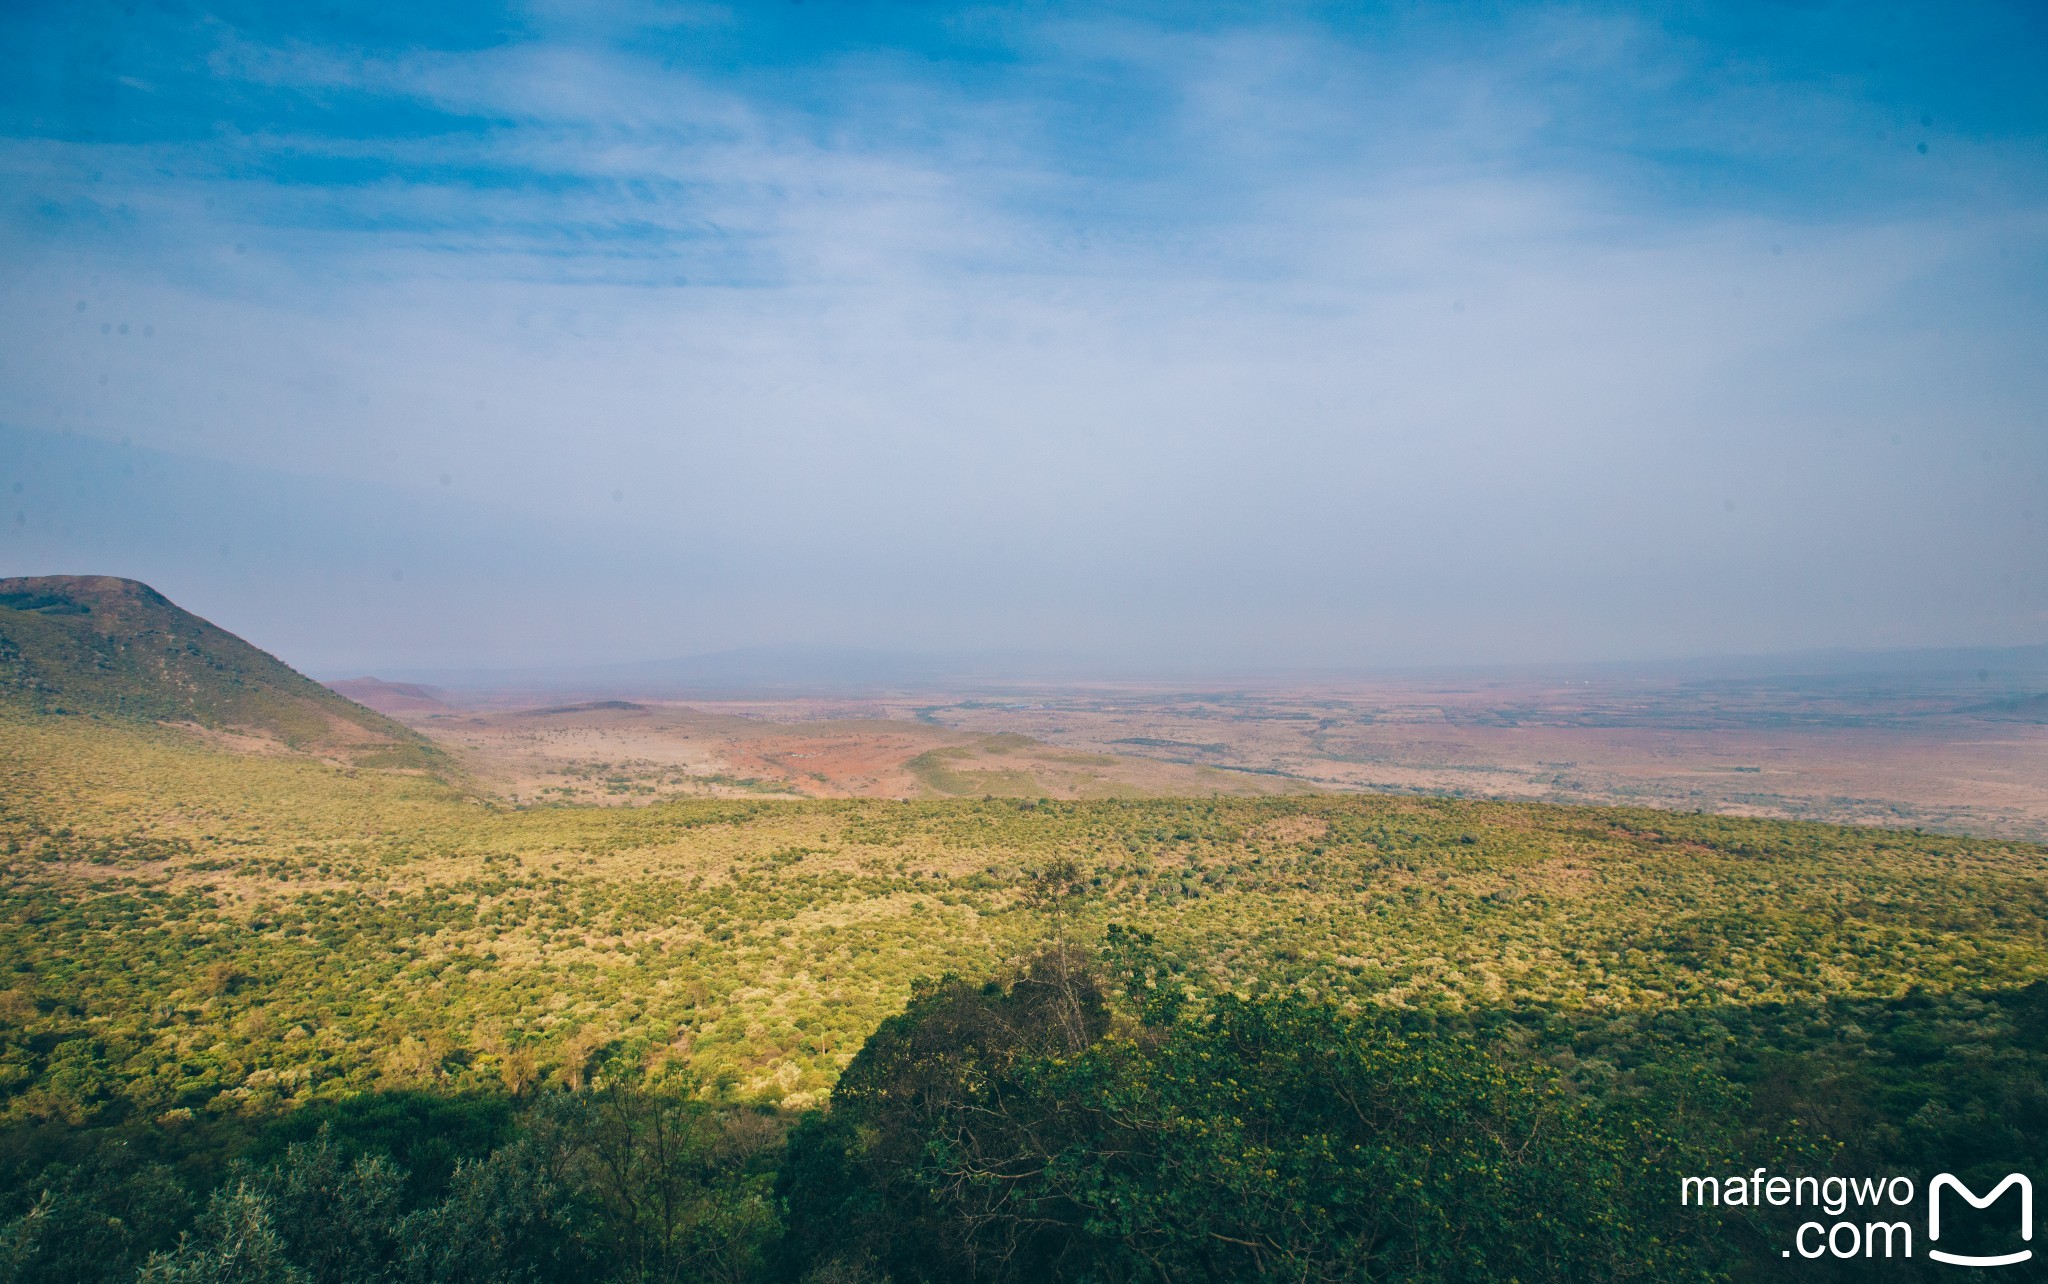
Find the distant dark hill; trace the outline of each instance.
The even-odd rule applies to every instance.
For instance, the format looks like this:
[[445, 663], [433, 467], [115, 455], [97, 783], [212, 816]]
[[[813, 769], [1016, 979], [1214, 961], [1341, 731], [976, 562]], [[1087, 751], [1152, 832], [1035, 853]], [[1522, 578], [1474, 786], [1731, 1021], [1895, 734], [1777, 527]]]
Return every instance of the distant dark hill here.
[[896, 652], [813, 645], [758, 646], [667, 660], [526, 669], [420, 671], [412, 676], [458, 691], [518, 691], [536, 695], [553, 691], [563, 698], [605, 695], [683, 697], [713, 693], [775, 692], [782, 695], [870, 690], [913, 690], [955, 683], [1067, 674], [1094, 675], [1082, 659], [1051, 652], [989, 651], [950, 654]]
[[1986, 702], [1968, 707], [1962, 711], [1994, 719], [2039, 723], [2048, 723], [2048, 693]]
[[366, 766], [429, 767], [440, 757], [428, 743], [404, 726], [332, 692], [240, 638], [180, 608], [143, 583], [114, 577], [50, 576], [0, 579], [0, 706], [38, 715], [85, 714], [142, 721], [193, 724], [212, 731], [253, 735], [299, 751], [323, 754]]
[[425, 712], [449, 708], [442, 698], [443, 692], [438, 688], [416, 683], [393, 683], [370, 676], [325, 683], [328, 688], [350, 700], [382, 713]]
[[533, 717], [599, 711], [645, 711], [647, 705], [623, 700], [601, 700], [574, 704], [544, 707], [518, 711], [514, 716]]

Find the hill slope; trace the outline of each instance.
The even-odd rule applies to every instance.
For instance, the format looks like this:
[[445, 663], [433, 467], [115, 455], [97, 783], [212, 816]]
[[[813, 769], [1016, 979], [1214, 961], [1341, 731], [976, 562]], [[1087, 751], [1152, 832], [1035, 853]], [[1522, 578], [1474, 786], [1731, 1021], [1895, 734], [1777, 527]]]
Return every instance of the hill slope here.
[[2027, 722], [2048, 722], [2048, 692], [2029, 696], [2018, 696], [1969, 706], [1962, 711], [1993, 719]]
[[0, 579], [0, 706], [36, 715], [86, 714], [140, 721], [191, 724], [212, 731], [249, 735], [299, 751], [341, 757], [360, 765], [426, 767], [439, 755], [411, 730], [308, 679], [250, 643], [173, 604], [146, 584], [114, 577], [47, 576]]
[[438, 688], [417, 684], [388, 682], [368, 676], [325, 683], [328, 688], [350, 700], [382, 713], [445, 711], [448, 707]]

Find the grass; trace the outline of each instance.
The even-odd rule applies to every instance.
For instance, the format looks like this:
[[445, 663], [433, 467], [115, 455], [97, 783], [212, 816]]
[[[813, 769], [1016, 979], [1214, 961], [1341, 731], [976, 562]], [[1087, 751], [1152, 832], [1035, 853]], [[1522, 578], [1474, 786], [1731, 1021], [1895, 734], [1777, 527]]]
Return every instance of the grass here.
[[[1157, 791], [1117, 770], [1132, 763], [1110, 755], [1061, 750], [1021, 734], [979, 735], [972, 744], [930, 749], [904, 764], [912, 776], [936, 797], [1032, 800], [1050, 796], [1083, 799], [1150, 798]], [[1195, 775], [1175, 781], [1174, 793], [1190, 793], [1204, 788], [1218, 794], [1267, 792], [1269, 785], [1249, 786], [1240, 773], [1196, 765]], [[1308, 792], [1314, 787], [1292, 780], [1285, 788]]]

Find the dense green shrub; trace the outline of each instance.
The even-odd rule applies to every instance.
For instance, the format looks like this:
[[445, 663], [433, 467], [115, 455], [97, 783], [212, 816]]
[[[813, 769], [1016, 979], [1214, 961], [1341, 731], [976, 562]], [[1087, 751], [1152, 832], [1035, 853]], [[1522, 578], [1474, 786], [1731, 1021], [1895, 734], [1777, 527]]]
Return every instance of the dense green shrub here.
[[[1739, 1126], [1740, 1092], [1706, 1072], [1589, 1101], [1519, 1045], [1447, 1029], [1419, 1034], [1391, 1014], [1354, 1015], [1294, 996], [1218, 1000], [1205, 1015], [1145, 1023], [1112, 1019], [1093, 974], [1047, 955], [1006, 985], [948, 979], [921, 990], [906, 1013], [885, 1023], [843, 1076], [832, 1114], [796, 1130], [783, 1180], [790, 1220], [789, 1267], [915, 1280], [1417, 1279], [1675, 1279], [1719, 1270], [1736, 1245], [1674, 1204], [1678, 1174], [1723, 1167]], [[1691, 1096], [1689, 1115], [1672, 1109], [1674, 1089]]]
[[[269, 1162], [231, 1161], [194, 1222], [188, 1188], [167, 1164], [121, 1162], [122, 1146], [105, 1138], [87, 1165], [52, 1164], [23, 1212], [0, 1226], [0, 1280], [8, 1284], [139, 1280], [154, 1284], [278, 1280], [307, 1284], [502, 1284], [610, 1280], [637, 1283], [751, 1279], [780, 1227], [770, 1189], [783, 1128], [756, 1110], [715, 1110], [666, 1085], [598, 1083], [582, 1094], [553, 1093], [528, 1104], [514, 1136], [485, 1155], [460, 1159], [416, 1201], [407, 1172], [388, 1155], [360, 1144], [397, 1113], [411, 1113], [463, 1143], [464, 1111], [431, 1114], [373, 1099], [330, 1107], [311, 1140], [289, 1142]], [[432, 1154], [441, 1151], [422, 1136], [410, 1148]], [[250, 1153], [270, 1153], [266, 1139], [250, 1138]]]

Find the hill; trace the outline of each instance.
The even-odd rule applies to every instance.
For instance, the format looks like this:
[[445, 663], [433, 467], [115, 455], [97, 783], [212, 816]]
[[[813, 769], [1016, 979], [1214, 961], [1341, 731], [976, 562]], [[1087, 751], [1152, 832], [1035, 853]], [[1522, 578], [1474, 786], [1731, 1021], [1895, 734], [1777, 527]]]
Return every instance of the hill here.
[[308, 679], [266, 652], [176, 605], [145, 584], [113, 576], [45, 576], [0, 579], [0, 707], [39, 717], [73, 715], [185, 725], [271, 747], [337, 758], [359, 766], [427, 767], [440, 758], [437, 750], [411, 730]]
[[2027, 722], [2048, 722], [2048, 693], [2027, 696], [2021, 696], [1982, 703], [1968, 707], [1963, 711], [1987, 718]]
[[359, 678], [340, 680], [324, 684], [331, 690], [354, 702], [381, 713], [430, 712], [449, 708], [438, 688], [414, 683], [395, 683], [368, 676]]

